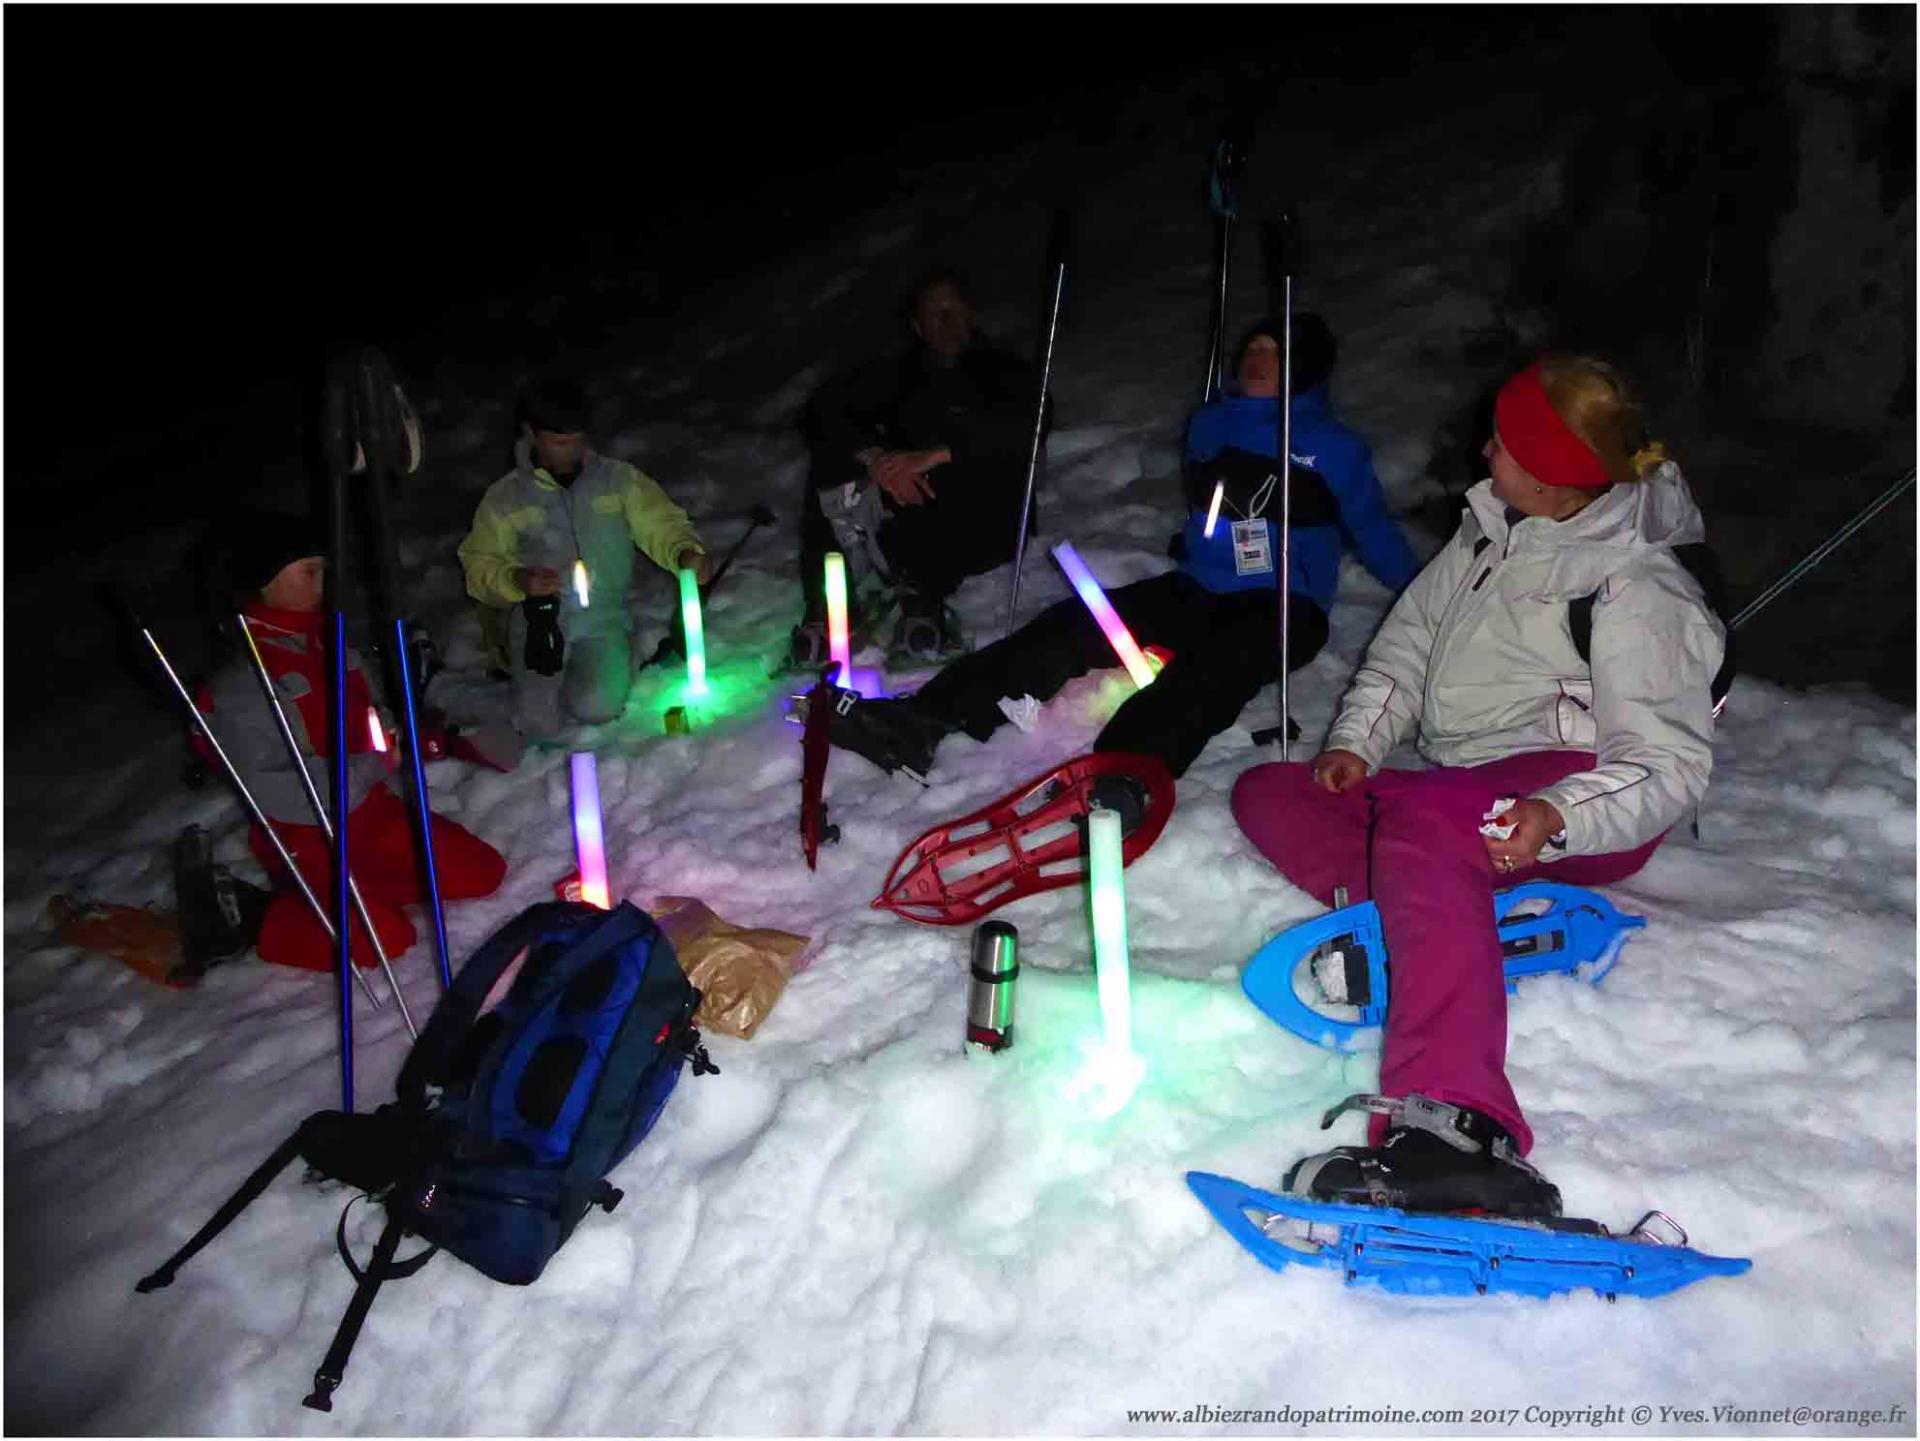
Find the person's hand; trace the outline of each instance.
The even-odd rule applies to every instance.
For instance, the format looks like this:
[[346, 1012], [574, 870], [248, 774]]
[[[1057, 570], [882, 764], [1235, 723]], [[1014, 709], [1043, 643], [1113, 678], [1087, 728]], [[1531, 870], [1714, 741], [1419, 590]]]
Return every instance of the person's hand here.
[[927, 473], [951, 459], [951, 451], [942, 448], [933, 450], [880, 452], [868, 462], [868, 472], [871, 479], [900, 505], [917, 506], [933, 499], [936, 494]]
[[544, 597], [558, 594], [561, 586], [561, 576], [559, 570], [542, 566], [516, 567], [513, 573], [514, 583], [529, 597]]
[[1524, 798], [1517, 801], [1506, 811], [1491, 818], [1493, 824], [1515, 826], [1512, 833], [1505, 841], [1489, 836], [1482, 837], [1496, 873], [1503, 874], [1533, 863], [1549, 838], [1564, 829], [1564, 818], [1551, 803], [1535, 798]]
[[1337, 795], [1342, 794], [1366, 779], [1368, 767], [1364, 759], [1352, 752], [1342, 749], [1329, 749], [1316, 757], [1312, 763], [1312, 774], [1316, 783], [1329, 792]]
[[693, 570], [697, 584], [704, 586], [711, 580], [714, 566], [711, 559], [705, 552], [689, 547], [679, 552], [675, 560], [675, 570]]

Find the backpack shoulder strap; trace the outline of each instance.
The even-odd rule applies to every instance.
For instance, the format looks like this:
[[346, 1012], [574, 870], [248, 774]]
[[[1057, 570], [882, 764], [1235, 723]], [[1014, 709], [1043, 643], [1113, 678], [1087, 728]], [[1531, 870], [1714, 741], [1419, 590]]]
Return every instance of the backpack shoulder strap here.
[[443, 1083], [454, 1055], [478, 1016], [481, 1005], [512, 961], [541, 935], [601, 914], [595, 908], [574, 902], [546, 902], [529, 907], [486, 941], [461, 969], [452, 986], [441, 999], [403, 1065], [396, 1087], [402, 1101], [418, 1106], [425, 1104], [425, 1086]]

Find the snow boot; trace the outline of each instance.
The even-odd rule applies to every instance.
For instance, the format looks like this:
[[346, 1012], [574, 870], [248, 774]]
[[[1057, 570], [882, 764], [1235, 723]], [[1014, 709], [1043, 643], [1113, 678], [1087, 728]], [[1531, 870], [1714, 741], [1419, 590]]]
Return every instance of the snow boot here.
[[830, 661], [828, 629], [825, 620], [805, 620], [791, 630], [789, 647], [783, 668], [787, 672], [817, 672]]
[[888, 649], [889, 663], [897, 667], [941, 665], [969, 650], [956, 617], [948, 606], [936, 599], [904, 587], [899, 592], [900, 611]]
[[829, 739], [834, 746], [857, 753], [889, 773], [902, 768], [921, 779], [932, 770], [935, 748], [948, 732], [948, 727], [917, 709], [910, 698], [863, 700], [854, 691], [839, 691], [830, 723]]
[[1149, 806], [1150, 796], [1147, 786], [1134, 775], [1115, 774], [1102, 777], [1094, 783], [1089, 796], [1090, 804], [1117, 812], [1120, 817], [1122, 839], [1132, 835], [1146, 817]]
[[235, 878], [227, 867], [213, 863], [209, 838], [199, 825], [188, 825], [177, 835], [173, 850], [174, 877], [181, 946], [181, 974], [196, 979], [212, 965], [243, 953], [256, 942], [271, 898], [270, 892]]
[[1323, 1116], [1323, 1130], [1348, 1109], [1362, 1109], [1392, 1117], [1392, 1125], [1378, 1147], [1344, 1146], [1300, 1159], [1287, 1171], [1280, 1190], [1305, 1199], [1434, 1213], [1474, 1213], [1524, 1219], [1560, 1216], [1560, 1192], [1520, 1156], [1504, 1128], [1480, 1112], [1413, 1094], [1401, 1099], [1354, 1094]]

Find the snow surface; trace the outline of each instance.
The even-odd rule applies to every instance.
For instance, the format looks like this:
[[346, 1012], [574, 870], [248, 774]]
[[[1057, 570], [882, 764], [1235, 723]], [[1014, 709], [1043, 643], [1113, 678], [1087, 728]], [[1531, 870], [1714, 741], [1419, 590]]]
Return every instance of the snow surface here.
[[[1123, 672], [1092, 674], [1047, 705], [1034, 732], [948, 740], [927, 789], [837, 753], [827, 796], [846, 837], [808, 874], [795, 833], [800, 748], [764, 669], [793, 619], [792, 536], [754, 541], [707, 617], [713, 668], [736, 702], [687, 738], [659, 734], [677, 677], [644, 674], [625, 720], [595, 736], [615, 892], [698, 895], [728, 919], [811, 934], [814, 957], [753, 1041], [710, 1040], [722, 1076], [685, 1080], [652, 1139], [614, 1174], [626, 1204], [589, 1217], [536, 1286], [510, 1289], [444, 1258], [380, 1296], [329, 1419], [298, 1406], [350, 1293], [332, 1238], [344, 1194], [284, 1178], [163, 1294], [131, 1290], [308, 1111], [338, 1104], [331, 982], [239, 960], [178, 995], [50, 939], [42, 915], [54, 890], [169, 904], [165, 843], [190, 819], [216, 829], [222, 859], [245, 866], [243, 826], [224, 793], [181, 789], [165, 758], [136, 756], [74, 788], [9, 774], [47, 823], [36, 864], [10, 858], [6, 914], [7, 1420], [10, 1429], [130, 1433], [1240, 1433], [1247, 1427], [1130, 1424], [1127, 1407], [1903, 1406], [1914, 1412], [1914, 715], [1861, 693], [1798, 694], [1743, 677], [1723, 723], [1699, 840], [1681, 831], [1614, 900], [1651, 920], [1600, 989], [1561, 977], [1531, 982], [1512, 1004], [1512, 1075], [1570, 1210], [1623, 1226], [1658, 1205], [1709, 1251], [1753, 1257], [1754, 1271], [1654, 1302], [1405, 1300], [1259, 1267], [1208, 1220], [1181, 1180], [1194, 1167], [1271, 1184], [1292, 1157], [1323, 1144], [1321, 1109], [1375, 1080], [1372, 1060], [1315, 1051], [1264, 1022], [1238, 992], [1238, 964], [1272, 933], [1318, 911], [1241, 840], [1226, 801], [1275, 705], [1269, 689], [1186, 775], [1167, 834], [1127, 875], [1141, 1088], [1107, 1121], [1068, 1094], [1099, 1023], [1083, 898], [1060, 891], [1007, 910], [1023, 939], [1016, 1047], [994, 1059], [962, 1052], [967, 932], [914, 927], [866, 905], [904, 842], [1082, 749], [1127, 691]], [[1180, 422], [1199, 377], [1207, 237], [1194, 183], [1212, 113], [1190, 92], [1145, 99], [1077, 157], [1085, 256], [1062, 335], [1046, 517], [1110, 586], [1165, 569]], [[667, 375], [611, 361], [603, 384], [622, 416], [604, 443], [654, 472], [724, 547], [753, 498], [789, 509], [803, 460], [792, 417], [827, 368], [819, 337], [886, 295], [928, 254], [997, 253], [1056, 172], [1074, 136], [941, 170], [708, 306]], [[1487, 114], [1461, 103], [1423, 135], [1364, 136], [1308, 179], [1330, 238], [1310, 294], [1343, 337], [1338, 404], [1370, 438], [1392, 499], [1412, 503], [1438, 420], [1472, 390], [1455, 357], [1493, 313], [1500, 231], [1552, 196], [1550, 152], [1493, 151]], [[500, 895], [448, 908], [459, 955], [571, 868], [565, 752], [534, 750], [514, 776], [435, 764], [434, 803], [504, 850], [513, 868]], [[449, 506], [402, 556], [453, 666], [445, 694], [483, 705], [475, 623], [463, 607], [452, 545], [497, 459], [500, 397], [443, 387], [417, 380]], [[1323, 728], [1388, 596], [1350, 563], [1326, 649], [1291, 690], [1310, 737]], [[406, 1044], [395, 1014], [358, 1011], [361, 1104], [387, 1096]], [[980, 266], [988, 325], [1017, 340], [1026, 321], [1027, 257]], [[997, 634], [1007, 573], [968, 582], [959, 606], [977, 636]], [[437, 989], [425, 941], [398, 962], [419, 1010]], [[1022, 587], [1023, 615], [1068, 593], [1037, 555]], [[670, 592], [656, 576], [639, 597], [650, 651]], [[1257, 274], [1236, 283], [1236, 315], [1259, 306]], [[1433, 1423], [1324, 1430], [1487, 1431]]]

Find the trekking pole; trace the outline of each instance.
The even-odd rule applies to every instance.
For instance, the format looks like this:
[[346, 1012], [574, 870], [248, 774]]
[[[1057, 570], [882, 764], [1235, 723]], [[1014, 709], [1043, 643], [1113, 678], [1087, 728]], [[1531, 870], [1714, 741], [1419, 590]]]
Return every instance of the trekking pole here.
[[[246, 616], [240, 613], [236, 618], [253, 664], [255, 674], [268, 701], [317, 823], [331, 844], [332, 829], [325, 805], [306, 765], [283, 704], [273, 683]], [[358, 884], [350, 878], [349, 885], [353, 902], [410, 1036], [417, 1040], [418, 1032]]]
[[1281, 521], [1278, 540], [1278, 615], [1279, 625], [1278, 726], [1254, 733], [1255, 744], [1279, 743], [1282, 762], [1288, 758], [1291, 726], [1289, 684], [1290, 674], [1291, 486], [1290, 482], [1291, 454], [1292, 336], [1293, 285], [1292, 260], [1287, 242], [1292, 217], [1284, 215], [1273, 231], [1271, 249], [1282, 272], [1282, 373], [1279, 394], [1279, 426]]
[[1729, 630], [1737, 629], [1784, 591], [1799, 580], [1849, 537], [1864, 526], [1914, 484], [1917, 472], [1910, 466], [1902, 477], [1830, 537], [1801, 560], [1732, 618], [1728, 625]]
[[1067, 217], [1062, 210], [1054, 215], [1049, 248], [1053, 258], [1052, 295], [1044, 347], [1040, 387], [1026, 473], [1024, 499], [1018, 514], [1018, 526], [1005, 633], [1010, 635], [1014, 628], [1023, 563], [1031, 516], [1036, 473], [1044, 438], [1050, 377], [1066, 274]]
[[1239, 182], [1246, 155], [1245, 144], [1239, 137], [1237, 120], [1216, 142], [1209, 158], [1208, 185], [1208, 209], [1216, 219], [1220, 242], [1218, 259], [1219, 281], [1205, 383], [1202, 396], [1203, 404], [1214, 399], [1223, 383], [1232, 236], [1239, 209]]
[[348, 579], [347, 479], [359, 449], [350, 375], [338, 361], [330, 365], [323, 401], [322, 439], [328, 474], [329, 520], [326, 585], [331, 601], [328, 631], [331, 716], [330, 752], [336, 759], [330, 769], [333, 828], [335, 951], [340, 1004], [339, 1019], [343, 1112], [354, 1113], [353, 1036], [348, 975], [353, 972], [350, 944], [349, 836], [350, 794], [348, 776], [346, 583]]
[[[251, 818], [264, 832], [330, 940], [335, 939], [334, 925], [327, 911], [309, 885], [294, 859], [216, 736], [207, 717], [200, 712], [151, 630], [141, 624], [139, 632], [152, 650], [172, 687], [185, 706], [194, 725], [206, 741], [240, 796]], [[383, 1004], [363, 975], [357, 977], [370, 1003], [378, 1009]], [[350, 1002], [350, 990], [345, 997]]]
[[392, 369], [380, 351], [368, 350], [354, 363], [354, 399], [358, 420], [357, 430], [366, 460], [366, 481], [375, 538], [374, 550], [382, 608], [392, 639], [410, 784], [414, 801], [414, 829], [425, 882], [424, 902], [432, 920], [436, 959], [444, 991], [452, 987], [452, 972], [443, 903], [432, 836], [432, 813], [421, 745], [407, 621], [399, 590], [397, 550], [390, 521], [387, 492], [389, 472], [411, 474], [419, 465], [418, 428]]

